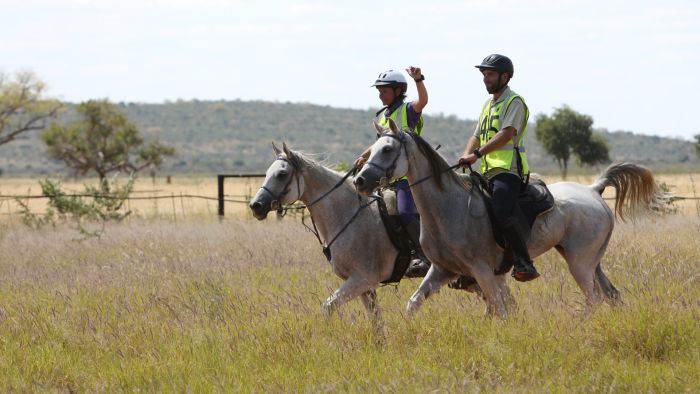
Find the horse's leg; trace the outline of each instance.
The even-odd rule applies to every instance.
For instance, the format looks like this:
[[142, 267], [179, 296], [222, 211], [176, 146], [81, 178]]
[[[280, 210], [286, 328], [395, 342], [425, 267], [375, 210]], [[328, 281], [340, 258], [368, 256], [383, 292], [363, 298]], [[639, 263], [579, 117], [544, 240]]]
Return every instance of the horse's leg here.
[[622, 300], [621, 295], [615, 287], [610, 281], [602, 270], [600, 262], [596, 268], [596, 278], [595, 282], [596, 286], [600, 289], [605, 297], [605, 301], [612, 306], [616, 306], [622, 304]]
[[370, 283], [366, 280], [362, 278], [350, 277], [322, 304], [322, 310], [329, 316], [341, 305], [357, 297], [371, 289]]
[[506, 306], [508, 299], [512, 297], [503, 277], [500, 278], [494, 275], [492, 266], [485, 263], [478, 263], [472, 266], [472, 273], [481, 288], [487, 303], [487, 314], [492, 315], [494, 314], [505, 319], [508, 311]]
[[564, 258], [567, 262], [569, 270], [578, 285], [585, 295], [588, 307], [600, 304], [602, 301], [602, 295], [596, 290], [595, 281], [595, 270], [599, 263], [598, 254], [596, 250], [592, 250], [588, 244], [587, 247], [565, 247], [557, 245], [556, 249]]
[[433, 294], [438, 292], [442, 286], [455, 280], [459, 275], [443, 270], [435, 264], [432, 264], [428, 272], [421, 283], [419, 287], [410, 298], [407, 305], [407, 314], [410, 316], [414, 315], [418, 310], [424, 301], [426, 299]]
[[373, 320], [377, 320], [377, 321], [381, 319], [381, 313], [377, 301], [376, 291], [373, 289], [371, 289], [361, 294], [361, 299], [367, 311], [369, 317]]
[[370, 318], [371, 322], [376, 334], [380, 337], [383, 337], [385, 333], [380, 309], [377, 303], [377, 299], [376, 290], [372, 289], [361, 294], [361, 298]]
[[515, 311], [517, 308], [517, 303], [510, 290], [507, 284], [507, 277], [506, 273], [501, 275], [496, 275], [496, 282], [501, 295], [502, 294], [505, 305], [508, 312]]
[[620, 305], [622, 301], [620, 293], [610, 281], [602, 270], [601, 263], [602, 258], [607, 248], [612, 232], [611, 230], [610, 233], [599, 251], [597, 258], [598, 263], [595, 270], [595, 278], [594, 282], [596, 291], [604, 296], [607, 303], [613, 306]]

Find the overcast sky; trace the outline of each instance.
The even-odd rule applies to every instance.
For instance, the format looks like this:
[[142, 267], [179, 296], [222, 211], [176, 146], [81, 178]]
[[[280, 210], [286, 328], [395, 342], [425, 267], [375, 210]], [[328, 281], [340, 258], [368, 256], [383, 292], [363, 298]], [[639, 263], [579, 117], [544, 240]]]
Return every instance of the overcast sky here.
[[[380, 70], [403, 69], [410, 65], [422, 67], [430, 97], [425, 113], [442, 113], [468, 119], [476, 118], [487, 95], [475, 65], [491, 52], [509, 55], [516, 65], [511, 87], [525, 97], [532, 114], [549, 113], [563, 104], [594, 117], [594, 127], [690, 139], [700, 131], [695, 115], [700, 85], [700, 0], [633, 1], [601, 0], [519, 1], [299, 1], [131, 0], [109, 1], [66, 0], [56, 1], [0, 1], [0, 71], [8, 73], [29, 68], [50, 85], [50, 94], [71, 102], [105, 97], [114, 101], [157, 102], [181, 99], [269, 100], [312, 103], [363, 109], [380, 107], [375, 89], [370, 87]], [[415, 97], [415, 87], [409, 86], [409, 97]]]

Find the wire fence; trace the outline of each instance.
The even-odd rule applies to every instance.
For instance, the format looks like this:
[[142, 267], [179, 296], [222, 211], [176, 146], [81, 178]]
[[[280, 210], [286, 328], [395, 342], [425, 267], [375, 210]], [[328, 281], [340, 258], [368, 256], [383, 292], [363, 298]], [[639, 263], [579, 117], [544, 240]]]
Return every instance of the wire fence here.
[[[225, 214], [229, 216], [252, 218], [252, 214], [247, 205], [259, 187], [258, 179], [264, 178], [264, 174], [218, 174], [216, 180], [216, 184], [212, 184], [213, 179], [207, 177], [205, 182], [199, 183], [184, 178], [176, 185], [168, 178], [166, 183], [157, 185], [155, 177], [147, 188], [132, 190], [129, 196], [124, 199], [123, 212], [131, 212], [131, 216], [142, 217], [161, 217], [176, 220], [191, 217], [221, 217]], [[700, 200], [692, 174], [688, 174], [688, 178], [661, 174], [663, 183], [659, 180], [662, 190], [666, 192], [665, 210], [682, 214], [696, 214], [700, 217]], [[29, 207], [32, 213], [41, 214], [46, 213], [49, 207], [48, 200], [51, 196], [31, 193], [31, 187], [26, 183], [17, 182], [9, 187], [8, 194], [0, 193], [0, 217], [17, 216], [22, 214], [22, 204]], [[115, 196], [81, 192], [74, 183], [71, 187], [65, 184], [61, 195], [70, 198], [91, 198], [112, 199], [123, 198]], [[287, 207], [288, 212], [294, 217], [305, 207], [299, 204]], [[606, 191], [603, 198], [609, 202], [614, 200], [614, 191]], [[228, 195], [224, 190], [225, 178], [233, 178], [227, 187]], [[576, 179], [580, 183], [590, 182], [590, 179]], [[679, 195], [675, 195], [669, 188], [674, 188]]]
[[[178, 217], [196, 216], [204, 213], [214, 215], [218, 214], [216, 207], [222, 204], [245, 204], [245, 206], [237, 206], [244, 209], [235, 209], [230, 212], [238, 217], [244, 210], [244, 216], [252, 217], [247, 207], [252, 197], [252, 193], [241, 195], [224, 195], [223, 198], [196, 194], [171, 193], [166, 195], [138, 196], [129, 196], [125, 198], [125, 210], [132, 211], [131, 201], [148, 201], [171, 200], [171, 206], [158, 208], [150, 207], [151, 215], [145, 212], [140, 212], [142, 216], [169, 216]], [[0, 194], [0, 208], [6, 205], [5, 212], [0, 211], [0, 216], [15, 216], [20, 214], [19, 205], [12, 206], [6, 202], [14, 203], [18, 200], [24, 202], [31, 200], [48, 200], [53, 196], [41, 195], [6, 195]], [[694, 196], [670, 196], [668, 200], [670, 208], [680, 208], [677, 203], [682, 202], [700, 201], [700, 197]], [[61, 196], [73, 198], [123, 199], [110, 195], [105, 195], [82, 193], [66, 194]], [[187, 200], [201, 200], [209, 203], [205, 213], [202, 209], [196, 212], [186, 208], [192, 205]], [[304, 204], [294, 204], [286, 208], [293, 213], [304, 208]], [[155, 191], [144, 190], [131, 193], [151, 193]], [[696, 204], [696, 213], [700, 214], [700, 205]], [[603, 200], [614, 201], [615, 197], [607, 197]]]
[[[222, 199], [213, 196], [179, 193], [175, 193], [147, 196], [131, 196], [124, 198], [108, 195], [100, 195], [81, 193], [70, 194], [66, 193], [62, 197], [73, 198], [97, 198], [111, 200], [123, 199], [125, 203], [122, 209], [124, 212], [131, 211], [135, 216], [144, 217], [169, 217], [176, 220], [191, 217], [214, 216], [218, 215], [217, 207], [223, 204], [230, 204], [232, 209], [227, 209], [227, 214], [232, 216], [252, 218], [252, 212], [247, 208], [253, 194], [244, 194], [224, 195]], [[24, 194], [6, 195], [0, 194], [0, 217], [13, 217], [22, 215], [22, 210], [17, 201], [27, 204], [31, 200], [44, 200], [43, 204], [32, 206], [31, 211], [36, 214], [45, 214], [48, 209], [48, 200], [53, 196]], [[303, 204], [293, 204], [285, 208], [295, 217], [296, 212], [305, 208]], [[170, 204], [162, 205], [149, 205], [144, 203], [169, 200]], [[205, 202], [206, 206], [192, 204], [192, 200], [197, 200]], [[139, 201], [143, 204], [134, 204]]]

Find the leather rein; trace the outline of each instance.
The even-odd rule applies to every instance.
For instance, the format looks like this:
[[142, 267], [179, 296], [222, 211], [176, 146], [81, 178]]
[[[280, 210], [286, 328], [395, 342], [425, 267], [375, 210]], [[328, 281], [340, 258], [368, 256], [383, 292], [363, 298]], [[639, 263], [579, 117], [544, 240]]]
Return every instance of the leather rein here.
[[[330, 247], [358, 216], [361, 211], [368, 207], [380, 197], [374, 194], [367, 202], [362, 203], [360, 195], [358, 193], [358, 208], [350, 219], [332, 239], [326, 244], [322, 241], [316, 225], [312, 215], [309, 216], [312, 222], [313, 228], [308, 226], [304, 221], [304, 215], [302, 211], [302, 223], [306, 229], [315, 235], [323, 249], [323, 252], [329, 262], [331, 259]], [[296, 179], [297, 185], [297, 190], [300, 194], [299, 167], [296, 163], [283, 156], [278, 156], [276, 160], [286, 161], [294, 170], [292, 175], [285, 185], [282, 191], [278, 195], [264, 185], [260, 187], [274, 198], [271, 205], [281, 217], [285, 216], [289, 207], [283, 207], [279, 200], [288, 194], [291, 190], [290, 186], [293, 180]], [[357, 171], [357, 167], [353, 166], [334, 186], [310, 203], [301, 207], [302, 210], [310, 208], [317, 203], [322, 200], [343, 185], [346, 180]], [[296, 198], [302, 197], [300, 195]]]

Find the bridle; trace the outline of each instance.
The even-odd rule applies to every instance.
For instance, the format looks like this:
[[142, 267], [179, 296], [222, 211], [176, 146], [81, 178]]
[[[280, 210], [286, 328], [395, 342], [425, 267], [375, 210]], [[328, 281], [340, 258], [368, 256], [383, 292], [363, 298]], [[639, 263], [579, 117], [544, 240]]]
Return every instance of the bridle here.
[[288, 163], [290, 167], [294, 170], [289, 179], [280, 193], [275, 193], [263, 184], [259, 189], [263, 190], [273, 197], [273, 199], [271, 202], [271, 207], [276, 210], [279, 215], [283, 214], [284, 209], [280, 201], [280, 199], [287, 195], [291, 190], [290, 186], [293, 180], [296, 179], [298, 193], [300, 194], [300, 183], [298, 173], [299, 168], [297, 164], [291, 160], [283, 156], [278, 156], [275, 160], [280, 160]]
[[[299, 176], [298, 174], [300, 170], [299, 165], [294, 161], [283, 156], [279, 156], [275, 159], [287, 162], [292, 168], [294, 172], [293, 176], [288, 180], [283, 189], [278, 195], [264, 185], [259, 188], [263, 190], [273, 197], [271, 205], [280, 215], [284, 216], [283, 214], [286, 210], [279, 201], [283, 197], [291, 191], [290, 185], [295, 177], [297, 181], [297, 190], [299, 194], [298, 199], [301, 198], [301, 194]], [[347, 179], [356, 172], [357, 167], [353, 166], [333, 187], [311, 202], [302, 208], [309, 208], [311, 207], [326, 197], [341, 186]]]
[[403, 149], [407, 159], [408, 159], [408, 152], [406, 146], [405, 133], [399, 133], [398, 135], [390, 131], [384, 131], [378, 138], [387, 137], [392, 138], [396, 140], [400, 143], [400, 147], [397, 152], [390, 165], [386, 167], [383, 167], [371, 161], [368, 161], [367, 164], [371, 167], [377, 168], [384, 173], [384, 177], [380, 178], [380, 185], [384, 186], [393, 178], [393, 174], [396, 168], [397, 162], [401, 154], [401, 149]]
[[[323, 249], [323, 252], [330, 263], [331, 257], [330, 248], [340, 236], [358, 216], [364, 209], [368, 207], [378, 199], [377, 197], [371, 198], [363, 204], [358, 193], [358, 207], [352, 216], [343, 226], [338, 233], [333, 236], [327, 244], [322, 241], [314, 220], [312, 215], [310, 217], [313, 227], [308, 226], [304, 221], [304, 217], [302, 212], [302, 224], [311, 232], [315, 235]], [[259, 188], [272, 196], [274, 200], [270, 202], [272, 207], [277, 210], [278, 215], [283, 216], [287, 209], [280, 204], [280, 199], [286, 195], [291, 191], [290, 185], [295, 177], [297, 181], [297, 189], [300, 194], [299, 168], [298, 164], [284, 156], [278, 156], [276, 160], [286, 161], [295, 171], [287, 182], [282, 191], [278, 195], [264, 185]], [[348, 177], [355, 173], [357, 169], [354, 165], [333, 187], [310, 203], [301, 209], [307, 209], [320, 201], [344, 184]]]
[[[389, 166], [385, 168], [371, 161], [366, 162], [371, 167], [375, 167], [384, 173], [384, 177], [380, 178], [379, 184], [382, 186], [387, 186], [388, 182], [392, 179], [396, 168], [396, 164], [401, 154], [401, 150], [402, 148], [408, 161], [408, 153], [406, 145], [406, 134], [410, 134], [412, 136], [416, 136], [411, 132], [400, 131], [397, 133], [392, 132], [390, 129], [381, 134], [378, 138], [385, 137], [395, 138], [401, 145], [396, 155]], [[431, 174], [420, 179], [411, 184], [408, 185], [408, 189], [430, 179], [435, 175]], [[441, 173], [453, 170], [462, 166], [458, 163], [442, 170]], [[469, 164], [468, 166], [470, 173], [474, 173], [474, 172]]]

